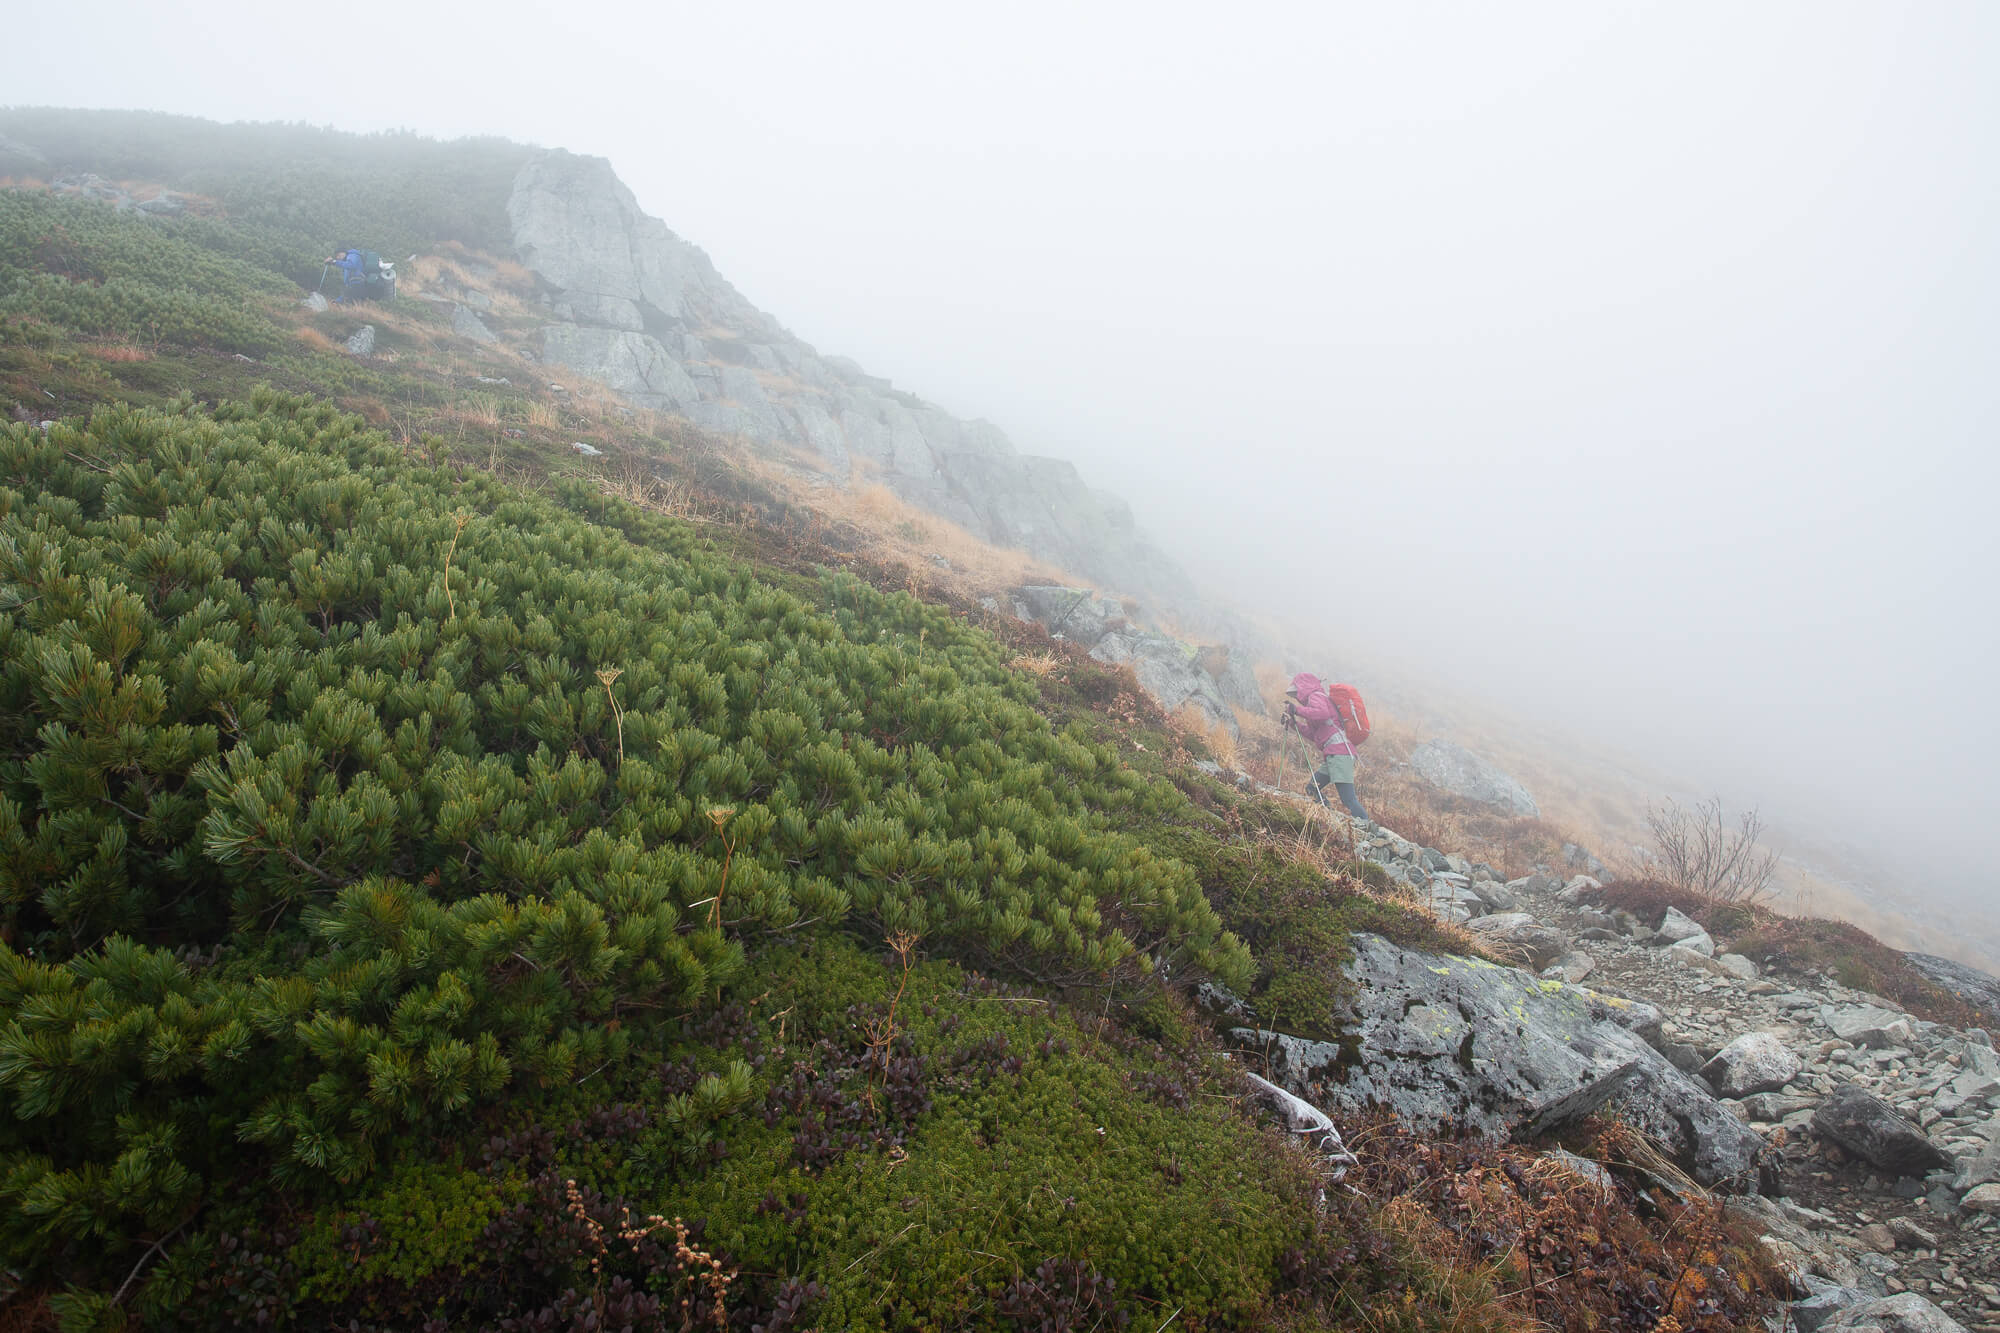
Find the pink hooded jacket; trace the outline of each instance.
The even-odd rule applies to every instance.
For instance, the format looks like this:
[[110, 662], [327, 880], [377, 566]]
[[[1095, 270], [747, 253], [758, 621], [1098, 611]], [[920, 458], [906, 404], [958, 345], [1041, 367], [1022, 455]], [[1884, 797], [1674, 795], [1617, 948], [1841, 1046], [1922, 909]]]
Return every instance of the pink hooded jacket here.
[[1298, 730], [1326, 756], [1356, 755], [1356, 750], [1347, 737], [1337, 708], [1320, 679], [1311, 673], [1300, 673], [1293, 678], [1291, 691], [1296, 697], [1295, 714]]

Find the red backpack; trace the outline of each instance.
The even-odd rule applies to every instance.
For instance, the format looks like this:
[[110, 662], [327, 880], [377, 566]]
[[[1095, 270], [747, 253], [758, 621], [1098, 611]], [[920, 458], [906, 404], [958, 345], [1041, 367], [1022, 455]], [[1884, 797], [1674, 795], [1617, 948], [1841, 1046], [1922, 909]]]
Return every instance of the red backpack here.
[[1333, 684], [1327, 687], [1329, 696], [1335, 706], [1348, 740], [1357, 746], [1365, 742], [1371, 734], [1371, 725], [1365, 705], [1357, 688], [1348, 684]]

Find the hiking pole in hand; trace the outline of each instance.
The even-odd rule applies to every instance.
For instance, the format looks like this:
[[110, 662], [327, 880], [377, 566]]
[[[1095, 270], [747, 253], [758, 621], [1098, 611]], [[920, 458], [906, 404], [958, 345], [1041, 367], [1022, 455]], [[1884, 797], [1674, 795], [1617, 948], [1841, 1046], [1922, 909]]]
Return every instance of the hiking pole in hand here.
[[1292, 703], [1287, 699], [1281, 731], [1280, 761], [1276, 775], [1276, 784], [1279, 791], [1284, 792], [1284, 774], [1288, 767], [1290, 743], [1294, 729], [1294, 709]]

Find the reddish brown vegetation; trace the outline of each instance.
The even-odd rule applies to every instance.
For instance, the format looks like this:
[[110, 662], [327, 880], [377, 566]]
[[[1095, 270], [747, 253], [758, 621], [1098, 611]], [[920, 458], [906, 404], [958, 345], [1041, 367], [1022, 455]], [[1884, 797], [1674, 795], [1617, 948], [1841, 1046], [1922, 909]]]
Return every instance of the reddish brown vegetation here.
[[1891, 999], [1921, 1018], [1961, 1027], [1993, 1024], [2000, 1016], [1977, 1009], [1915, 969], [1904, 955], [1851, 923], [1823, 919], [1786, 917], [1761, 912], [1750, 928], [1734, 940], [1734, 949], [1764, 964], [1803, 974], [1828, 974], [1843, 984]]
[[[1504, 1322], [1579, 1333], [1595, 1329], [1762, 1330], [1762, 1320], [1787, 1293], [1788, 1281], [1766, 1256], [1756, 1236], [1728, 1217], [1720, 1201], [1698, 1192], [1685, 1202], [1641, 1172], [1620, 1167], [1610, 1188], [1533, 1149], [1478, 1140], [1422, 1139], [1388, 1118], [1356, 1128], [1346, 1139], [1362, 1165], [1350, 1177], [1436, 1268], [1484, 1272], [1497, 1289]], [[1597, 1126], [1590, 1156], [1616, 1163], [1649, 1156], [1628, 1128], [1607, 1123]]]
[[1627, 910], [1650, 927], [1671, 907], [1702, 924], [1720, 944], [1765, 966], [1806, 978], [1827, 975], [1844, 985], [1890, 999], [1921, 1018], [1957, 1026], [1977, 1026], [1999, 1017], [1981, 1012], [1915, 969], [1904, 955], [1850, 922], [1781, 915], [1762, 906], [1717, 902], [1660, 879], [1617, 881], [1591, 893], [1591, 901], [1608, 910]]

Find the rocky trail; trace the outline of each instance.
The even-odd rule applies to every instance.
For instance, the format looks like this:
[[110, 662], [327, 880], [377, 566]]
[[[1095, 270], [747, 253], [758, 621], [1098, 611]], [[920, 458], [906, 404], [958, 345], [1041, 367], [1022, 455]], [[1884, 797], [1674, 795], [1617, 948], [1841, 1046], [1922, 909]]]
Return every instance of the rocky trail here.
[[1338, 1041], [1267, 1031], [1237, 1004], [1235, 1036], [1247, 1059], [1336, 1119], [1385, 1106], [1418, 1127], [1458, 1126], [1519, 1139], [1540, 1138], [1602, 1111], [1648, 1132], [1696, 1182], [1729, 1195], [1728, 1207], [1758, 1228], [1766, 1246], [1796, 1275], [1791, 1320], [1800, 1328], [1972, 1329], [2000, 1333], [2000, 1057], [1987, 1030], [1936, 1024], [1824, 975], [1767, 974], [1750, 958], [1722, 952], [1708, 932], [1676, 910], [1649, 921], [1597, 905], [1598, 880], [1543, 871], [1505, 883], [1491, 868], [1355, 823], [1355, 851], [1517, 967], [1411, 953], [1362, 935], [1349, 971], [1357, 983]]
[[[1573, 935], [1593, 963], [1592, 987], [1654, 1004], [1664, 1013], [1659, 1046], [1681, 1068], [1707, 1074], [1724, 1104], [1769, 1142], [1778, 1178], [1775, 1196], [1746, 1198], [1774, 1241], [1816, 1278], [1844, 1289], [1887, 1295], [1908, 1291], [1922, 1294], [1966, 1326], [2000, 1331], [2000, 1057], [1984, 1029], [1957, 1030], [1910, 1016], [1891, 1000], [1847, 988], [1827, 977], [1761, 976], [1750, 960], [1672, 941], [1685, 922], [1646, 922], [1585, 907], [1577, 889], [1523, 895], [1540, 921]], [[1822, 1296], [1814, 1310], [1842, 1299]]]

